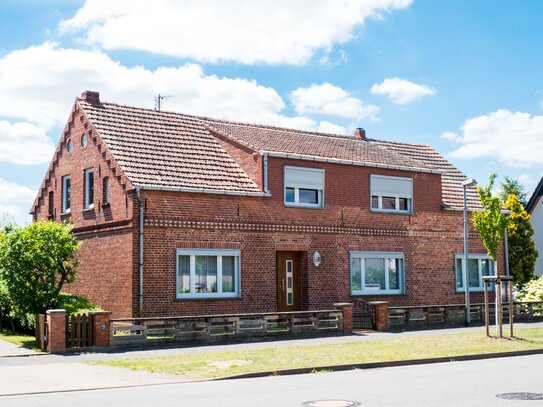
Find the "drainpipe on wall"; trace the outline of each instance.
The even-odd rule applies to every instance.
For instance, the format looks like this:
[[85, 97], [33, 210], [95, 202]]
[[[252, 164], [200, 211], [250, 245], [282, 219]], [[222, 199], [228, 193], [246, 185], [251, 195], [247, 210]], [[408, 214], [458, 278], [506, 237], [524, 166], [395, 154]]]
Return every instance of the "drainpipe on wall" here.
[[143, 239], [144, 235], [144, 206], [143, 201], [140, 193], [141, 187], [137, 186], [136, 189], [136, 193], [139, 203], [139, 317], [142, 318], [143, 316], [143, 270], [144, 264], [143, 259], [144, 249], [143, 245], [144, 243]]
[[264, 193], [269, 193], [268, 186], [268, 153], [264, 153], [263, 156], [263, 185]]

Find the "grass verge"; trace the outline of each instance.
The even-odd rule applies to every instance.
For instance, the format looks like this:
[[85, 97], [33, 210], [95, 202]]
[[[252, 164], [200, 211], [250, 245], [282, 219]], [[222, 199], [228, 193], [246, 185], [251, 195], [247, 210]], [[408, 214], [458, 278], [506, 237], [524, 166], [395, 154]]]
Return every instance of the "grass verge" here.
[[0, 340], [3, 340], [24, 348], [32, 350], [37, 350], [35, 340], [33, 336], [26, 335], [18, 333], [14, 333], [10, 331], [0, 331]]
[[212, 352], [149, 358], [122, 359], [98, 361], [88, 361], [88, 363], [126, 368], [134, 370], [143, 370], [151, 372], [205, 378], [215, 378], [245, 373], [308, 367], [314, 367], [356, 363], [373, 362], [467, 355], [543, 348], [543, 328], [518, 330], [515, 340], [486, 338], [483, 333], [477, 332], [412, 336], [399, 339], [385, 339], [323, 345], [301, 346], [225, 352]]

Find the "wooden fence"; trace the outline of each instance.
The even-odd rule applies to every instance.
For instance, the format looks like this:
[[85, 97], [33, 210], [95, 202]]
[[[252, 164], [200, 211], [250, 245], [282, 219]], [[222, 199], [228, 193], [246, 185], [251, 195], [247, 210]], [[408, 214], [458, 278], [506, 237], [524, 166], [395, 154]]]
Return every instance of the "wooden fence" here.
[[[465, 305], [440, 305], [438, 306], [432, 306], [392, 307], [388, 307], [389, 328], [393, 329], [398, 328], [412, 328], [441, 325], [446, 326], [462, 325], [465, 320]], [[514, 302], [514, 321], [522, 321], [543, 319], [543, 302]], [[471, 321], [477, 323], [479, 322], [484, 323], [484, 304], [471, 304], [470, 311]], [[495, 305], [491, 304], [489, 312], [490, 319], [494, 320]], [[503, 304], [504, 317], [508, 317], [509, 313], [508, 304]]]
[[325, 310], [321, 311], [309, 311], [274, 313], [216, 315], [192, 317], [138, 318], [132, 319], [111, 319], [111, 326], [110, 346], [131, 344], [138, 345], [165, 342], [216, 342], [228, 340], [260, 338], [289, 337], [312, 335], [342, 333], [343, 325], [342, 312], [337, 310]]
[[80, 348], [93, 346], [93, 337], [92, 330], [93, 326], [92, 315], [80, 314], [67, 315], [66, 322], [66, 348]]

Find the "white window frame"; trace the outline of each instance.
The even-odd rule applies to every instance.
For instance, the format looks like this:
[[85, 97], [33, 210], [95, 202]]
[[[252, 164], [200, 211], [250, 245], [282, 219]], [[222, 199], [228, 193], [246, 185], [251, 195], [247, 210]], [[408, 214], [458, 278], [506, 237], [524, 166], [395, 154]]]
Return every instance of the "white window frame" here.
[[[350, 278], [349, 283], [352, 296], [361, 295], [400, 295], [405, 293], [404, 287], [405, 275], [405, 257], [403, 252], [374, 252], [352, 251], [349, 260]], [[385, 289], [365, 289], [365, 258], [375, 258], [384, 259], [385, 267]], [[399, 289], [389, 289], [389, 265], [387, 261], [391, 259], [401, 259], [402, 266], [398, 277]], [[352, 260], [354, 259], [360, 259], [361, 271], [360, 283], [361, 289], [359, 290], [353, 290], [352, 285], [353, 277]]]
[[[232, 298], [240, 298], [240, 276], [241, 274], [240, 269], [241, 259], [240, 250], [195, 249], [176, 249], [176, 299], [209, 299]], [[199, 293], [195, 291], [196, 271], [196, 265], [195, 256], [217, 256], [217, 293]], [[235, 283], [234, 292], [222, 292], [222, 256], [235, 256]], [[190, 256], [189, 293], [180, 293], [179, 278], [179, 256]]]
[[[455, 253], [454, 260], [454, 273], [456, 292], [458, 293], [465, 292], [464, 277], [465, 259], [465, 255], [462, 253]], [[484, 292], [484, 286], [482, 280], [482, 269], [481, 260], [488, 260], [490, 265], [489, 275], [491, 276], [495, 275], [494, 267], [494, 263], [490, 257], [486, 254], [468, 253], [468, 260], [473, 259], [478, 259], [478, 278], [480, 286], [478, 287], [469, 287], [469, 292]], [[457, 281], [457, 272], [456, 265], [459, 258], [462, 264], [462, 267], [460, 271], [462, 279], [462, 285], [458, 288]], [[469, 281], [469, 277], [466, 273], [468, 281]], [[491, 282], [491, 290], [493, 286]]]
[[[94, 193], [96, 189], [95, 181], [94, 176], [94, 168], [89, 168], [84, 171], [85, 182], [84, 201], [84, 209], [88, 210], [94, 208], [94, 201], [95, 195]], [[92, 174], [93, 182], [93, 196], [92, 194], [93, 202], [89, 203], [91, 195], [90, 194], [89, 184], [90, 174]]]
[[[323, 169], [303, 167], [293, 166], [285, 166], [284, 169], [284, 205], [290, 207], [313, 208], [324, 208], [324, 199], [325, 177], [325, 170]], [[292, 186], [287, 183], [287, 178], [286, 174], [288, 168], [305, 171], [318, 173], [322, 174], [322, 189], [316, 189], [317, 193], [317, 198], [318, 202], [316, 204], [308, 203], [299, 203], [299, 190], [301, 189], [316, 190], [313, 188], [305, 188], [298, 186]], [[287, 202], [287, 188], [291, 188], [294, 189], [294, 202]]]
[[[409, 214], [413, 214], [413, 178], [407, 177], [383, 176], [385, 175], [370, 174], [370, 210], [373, 212], [392, 213]], [[379, 179], [395, 179], [405, 181], [409, 181], [411, 185], [411, 192], [410, 196], [403, 194], [390, 194], [384, 195], [373, 192], [373, 183]], [[399, 209], [399, 202], [400, 198], [407, 199], [407, 210], [393, 209], [382, 209], [382, 200], [383, 196], [395, 198], [395, 207]], [[378, 208], [373, 208], [373, 196], [378, 196]]]
[[[62, 177], [62, 214], [67, 214], [71, 212], [71, 179], [70, 175], [66, 175]], [[67, 197], [67, 181], [70, 181], [70, 207], [67, 207], [68, 202]]]

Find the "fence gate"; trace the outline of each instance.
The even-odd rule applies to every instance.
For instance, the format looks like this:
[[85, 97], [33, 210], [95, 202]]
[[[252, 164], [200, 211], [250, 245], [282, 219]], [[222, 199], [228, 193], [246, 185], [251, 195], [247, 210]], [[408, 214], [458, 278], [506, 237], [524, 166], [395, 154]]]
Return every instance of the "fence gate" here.
[[92, 331], [93, 321], [93, 316], [91, 315], [72, 314], [66, 317], [66, 348], [76, 348], [93, 346], [93, 335]]
[[42, 350], [46, 350], [47, 344], [47, 336], [46, 338], [47, 333], [46, 320], [45, 314], [37, 314], [36, 317], [35, 335], [36, 343], [36, 347]]
[[357, 299], [354, 304], [353, 309], [353, 329], [376, 329], [376, 322], [375, 307], [369, 303], [361, 299]]

